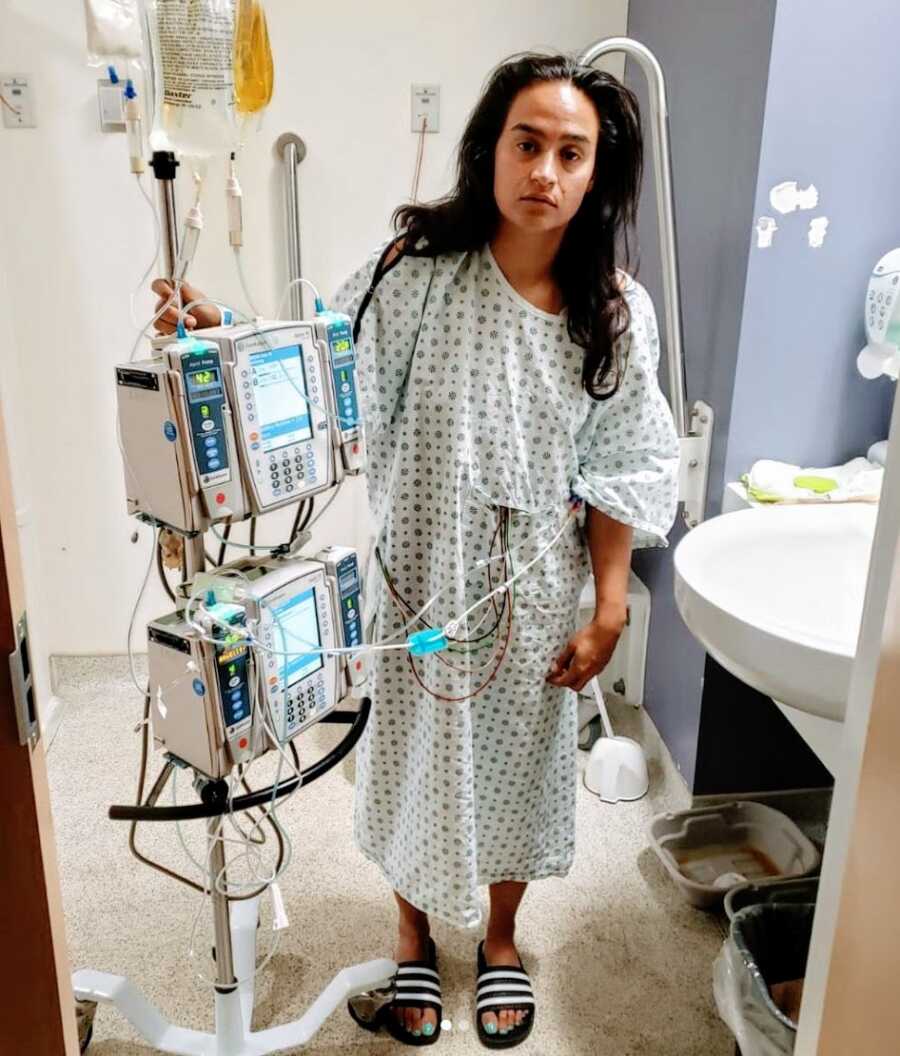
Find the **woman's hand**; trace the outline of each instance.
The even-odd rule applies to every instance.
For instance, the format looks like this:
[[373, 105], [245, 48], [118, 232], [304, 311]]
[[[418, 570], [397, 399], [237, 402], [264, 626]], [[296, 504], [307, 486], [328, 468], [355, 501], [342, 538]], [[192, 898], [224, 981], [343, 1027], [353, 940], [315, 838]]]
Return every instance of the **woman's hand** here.
[[[154, 311], [159, 312], [166, 304], [170, 305], [156, 322], [158, 333], [171, 334], [175, 332], [179, 316], [178, 307], [174, 302], [170, 303], [174, 289], [167, 280], [159, 278], [152, 283], [152, 290], [160, 296]], [[204, 303], [194, 306], [184, 319], [186, 329], [191, 330], [221, 325], [221, 313], [216, 305]], [[187, 305], [194, 301], [206, 299], [201, 291], [184, 282], [180, 290], [182, 304]]]
[[627, 603], [609, 601], [599, 605], [592, 621], [573, 635], [564, 649], [554, 660], [546, 680], [550, 684], [580, 691], [589, 680], [601, 672], [609, 662], [626, 622]]

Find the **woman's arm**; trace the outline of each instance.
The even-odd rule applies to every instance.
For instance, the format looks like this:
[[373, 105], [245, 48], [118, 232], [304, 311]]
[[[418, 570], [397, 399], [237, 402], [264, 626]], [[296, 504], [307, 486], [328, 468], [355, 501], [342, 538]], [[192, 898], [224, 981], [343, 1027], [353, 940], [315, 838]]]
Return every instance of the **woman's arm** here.
[[627, 595], [631, 557], [633, 528], [588, 505], [586, 521], [586, 531], [595, 582], [595, 614], [591, 622], [574, 635], [552, 665], [547, 681], [555, 685], [580, 690], [609, 663], [627, 619]]

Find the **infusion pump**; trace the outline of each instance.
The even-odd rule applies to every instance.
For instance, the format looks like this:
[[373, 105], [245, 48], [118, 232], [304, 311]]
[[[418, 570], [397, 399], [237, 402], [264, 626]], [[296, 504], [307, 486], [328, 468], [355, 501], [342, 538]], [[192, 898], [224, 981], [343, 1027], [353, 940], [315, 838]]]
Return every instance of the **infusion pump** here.
[[366, 680], [363, 654], [326, 652], [363, 644], [360, 581], [356, 551], [345, 547], [327, 547], [313, 559], [265, 558], [241, 560], [208, 573], [200, 573], [186, 589], [197, 599], [189, 608], [192, 622], [205, 628], [203, 635], [186, 620], [186, 609], [150, 622], [148, 653], [153, 734], [157, 746], [211, 778], [225, 777], [235, 765], [252, 761], [279, 743], [284, 744], [324, 716]]
[[340, 483], [345, 473], [356, 474], [365, 469], [352, 338], [348, 317], [326, 312], [312, 321], [249, 324], [206, 329], [179, 340], [157, 339], [154, 358], [116, 367], [120, 435], [129, 511], [188, 534], [203, 530], [212, 523], [258, 515], [304, 499]]

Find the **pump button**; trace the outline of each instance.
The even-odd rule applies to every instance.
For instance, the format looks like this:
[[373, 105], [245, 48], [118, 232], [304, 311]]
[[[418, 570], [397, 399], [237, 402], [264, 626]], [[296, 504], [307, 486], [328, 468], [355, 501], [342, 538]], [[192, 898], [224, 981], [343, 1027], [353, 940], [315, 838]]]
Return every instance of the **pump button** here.
[[215, 500], [218, 505], [224, 505], [226, 501], [226, 496], [224, 492], [220, 492], [215, 495]]

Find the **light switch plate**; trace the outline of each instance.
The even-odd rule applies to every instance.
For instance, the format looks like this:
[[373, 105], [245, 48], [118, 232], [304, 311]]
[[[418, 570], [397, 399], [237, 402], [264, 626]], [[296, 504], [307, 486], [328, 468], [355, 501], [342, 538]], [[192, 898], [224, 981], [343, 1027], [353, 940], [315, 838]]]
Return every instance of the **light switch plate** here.
[[8, 129], [36, 128], [33, 88], [29, 75], [2, 73], [0, 77], [0, 110], [3, 116], [3, 126]]
[[412, 108], [411, 132], [421, 132], [425, 121], [425, 132], [439, 132], [440, 122], [440, 86], [435, 84], [413, 84], [411, 94]]
[[123, 89], [121, 84], [113, 84], [109, 79], [100, 79], [98, 83], [98, 101], [100, 117], [100, 127], [102, 132], [126, 132], [125, 119]]

